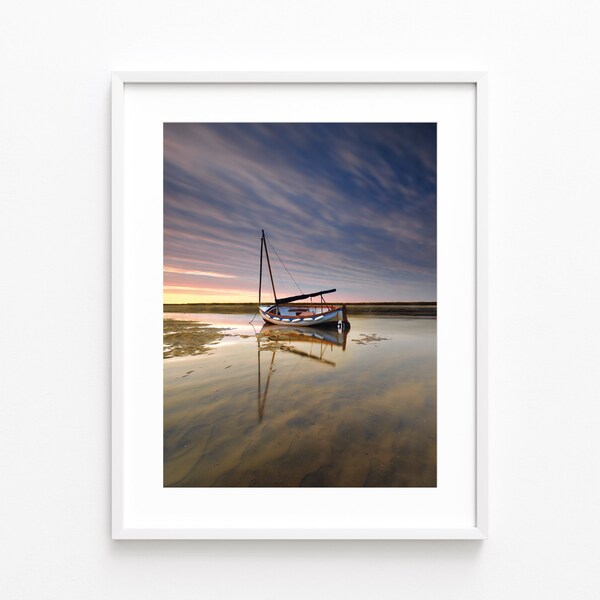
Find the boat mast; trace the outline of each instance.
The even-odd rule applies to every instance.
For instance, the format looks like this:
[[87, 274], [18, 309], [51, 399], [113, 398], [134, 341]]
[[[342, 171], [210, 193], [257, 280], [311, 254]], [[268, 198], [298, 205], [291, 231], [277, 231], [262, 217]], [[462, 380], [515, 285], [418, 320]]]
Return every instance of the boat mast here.
[[[262, 238], [261, 238], [264, 248], [271, 281], [275, 303], [277, 304], [277, 299], [271, 267], [266, 239], [265, 234], [263, 229], [262, 231]], [[261, 260], [262, 258], [262, 251], [261, 253]], [[262, 276], [262, 270], [261, 273]]]
[[264, 230], [263, 233], [263, 237], [261, 237], [260, 261], [259, 287], [258, 294], [259, 298], [258, 299], [258, 303], [260, 306], [261, 302], [261, 298], [262, 278], [262, 267], [263, 257], [264, 235]]

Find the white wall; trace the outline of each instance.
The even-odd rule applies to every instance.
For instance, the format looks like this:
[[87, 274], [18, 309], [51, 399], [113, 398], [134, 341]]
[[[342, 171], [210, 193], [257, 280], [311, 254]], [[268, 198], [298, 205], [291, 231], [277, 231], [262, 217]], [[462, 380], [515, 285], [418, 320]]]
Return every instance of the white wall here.
[[[600, 175], [600, 51], [598, 2], [510, 0], [416, 1], [260, 1], [55, 0], [51, 2], [4, 2], [0, 7], [0, 195], [0, 254], [2, 262], [0, 377], [1, 543], [0, 593], [9, 598], [260, 598], [408, 598], [412, 599], [595, 598], [599, 596], [599, 405], [598, 363], [600, 268], [598, 236]], [[109, 94], [110, 70], [191, 70], [489, 70], [490, 85], [491, 462], [491, 538], [484, 542], [112, 542], [109, 531], [109, 216]]]

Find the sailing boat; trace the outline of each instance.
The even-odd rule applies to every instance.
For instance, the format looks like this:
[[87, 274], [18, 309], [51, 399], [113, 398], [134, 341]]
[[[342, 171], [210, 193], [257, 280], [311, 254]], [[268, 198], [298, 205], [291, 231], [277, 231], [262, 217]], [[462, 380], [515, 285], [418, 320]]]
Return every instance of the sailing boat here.
[[[347, 316], [346, 305], [331, 305], [324, 300], [324, 295], [335, 292], [337, 289], [332, 289], [282, 298], [277, 298], [265, 234], [262, 229], [260, 257], [259, 304], [258, 310], [264, 321], [270, 324], [297, 327], [332, 325], [337, 325], [339, 330], [350, 326]], [[265, 306], [261, 305], [263, 256], [263, 252], [266, 259], [273, 292], [274, 304]], [[320, 298], [320, 302], [314, 304], [311, 298]], [[297, 301], [311, 299], [311, 303], [301, 303]]]

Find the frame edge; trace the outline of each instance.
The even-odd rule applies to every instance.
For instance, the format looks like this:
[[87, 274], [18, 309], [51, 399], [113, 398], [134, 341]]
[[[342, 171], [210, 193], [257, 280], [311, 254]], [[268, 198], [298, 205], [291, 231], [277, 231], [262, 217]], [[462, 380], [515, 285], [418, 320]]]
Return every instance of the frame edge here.
[[124, 203], [124, 154], [123, 150], [124, 134], [124, 79], [113, 72], [111, 84], [111, 219], [112, 226], [111, 245], [111, 353], [112, 391], [111, 414], [112, 435], [111, 440], [111, 486], [112, 508], [111, 520], [113, 540], [123, 536], [123, 443], [124, 371], [123, 334], [124, 312], [123, 302], [124, 294], [122, 261], [123, 257], [124, 223], [123, 207]]
[[[487, 214], [488, 76], [487, 71], [407, 72], [265, 72], [205, 71], [201, 72], [177, 71], [113, 71], [111, 87], [111, 195], [111, 219], [112, 225], [111, 248], [111, 350], [112, 390], [111, 413], [111, 456], [112, 540], [139, 539], [372, 539], [449, 539], [482, 540], [488, 538], [488, 365]], [[196, 530], [162, 530], [125, 528], [124, 523], [123, 486], [124, 380], [123, 357], [123, 309], [124, 286], [122, 264], [124, 233], [124, 89], [126, 83], [345, 83], [473, 83], [476, 87], [476, 336], [476, 472], [475, 526], [466, 528], [354, 530]]]
[[476, 390], [476, 524], [486, 540], [488, 536], [488, 470], [489, 466], [488, 455], [488, 200], [487, 196], [488, 184], [488, 78], [487, 73], [479, 73], [476, 83], [476, 268]]

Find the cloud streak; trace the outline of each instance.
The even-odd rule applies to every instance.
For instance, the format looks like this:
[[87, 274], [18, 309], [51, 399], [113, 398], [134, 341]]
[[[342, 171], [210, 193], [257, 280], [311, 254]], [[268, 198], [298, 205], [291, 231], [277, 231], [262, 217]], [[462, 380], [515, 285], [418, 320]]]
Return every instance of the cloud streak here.
[[163, 270], [165, 274], [166, 273], [173, 273], [185, 275], [192, 275], [205, 277], [218, 278], [223, 278], [228, 279], [237, 277], [234, 275], [229, 275], [221, 273], [207, 271], [189, 270], [173, 267], [169, 267], [165, 266]]
[[[338, 300], [436, 300], [436, 124], [316, 124], [164, 124], [164, 238], [165, 298], [169, 287], [184, 286], [189, 297], [197, 290], [198, 301], [219, 289], [234, 302], [245, 293], [249, 302], [256, 299], [260, 232], [263, 227], [276, 249], [305, 292], [324, 286], [338, 287]], [[275, 256], [271, 257], [280, 296], [297, 293], [297, 289]], [[218, 288], [219, 280], [236, 279], [235, 293], [225, 282]], [[202, 279], [212, 279], [209, 292]]]

